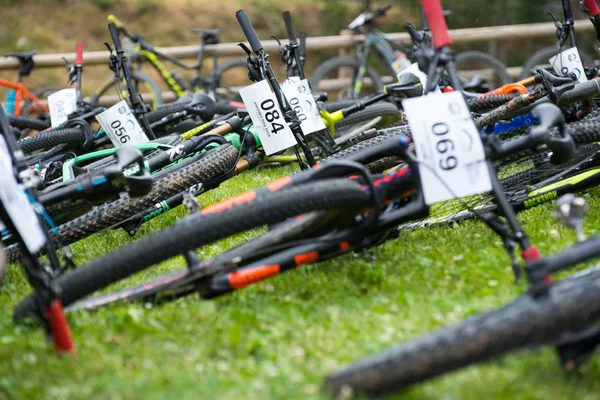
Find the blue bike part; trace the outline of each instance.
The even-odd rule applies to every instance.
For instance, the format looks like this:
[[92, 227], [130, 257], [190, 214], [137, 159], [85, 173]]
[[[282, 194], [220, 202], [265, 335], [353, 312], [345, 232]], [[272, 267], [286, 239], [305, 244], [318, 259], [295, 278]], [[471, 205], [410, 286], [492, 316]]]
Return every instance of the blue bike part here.
[[521, 116], [514, 117], [509, 121], [503, 121], [497, 122], [492, 125], [488, 125], [487, 127], [483, 128], [483, 132], [487, 134], [498, 134], [502, 133], [519, 128], [529, 126], [539, 121], [530, 113], [528, 113]]

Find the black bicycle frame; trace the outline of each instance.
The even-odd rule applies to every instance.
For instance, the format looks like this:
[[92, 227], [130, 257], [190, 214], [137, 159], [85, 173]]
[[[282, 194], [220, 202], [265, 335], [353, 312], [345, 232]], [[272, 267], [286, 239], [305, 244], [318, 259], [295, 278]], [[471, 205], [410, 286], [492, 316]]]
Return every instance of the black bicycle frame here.
[[375, 53], [378, 57], [386, 66], [389, 71], [393, 70], [393, 63], [395, 59], [395, 50], [401, 51], [408, 54], [410, 53], [410, 49], [402, 44], [393, 41], [389, 39], [380, 31], [372, 27], [366, 33], [364, 43], [357, 48], [357, 54], [359, 61], [359, 70], [353, 82], [353, 92], [356, 96], [360, 94], [364, 85], [364, 80], [368, 67], [368, 59], [372, 48], [375, 47]]

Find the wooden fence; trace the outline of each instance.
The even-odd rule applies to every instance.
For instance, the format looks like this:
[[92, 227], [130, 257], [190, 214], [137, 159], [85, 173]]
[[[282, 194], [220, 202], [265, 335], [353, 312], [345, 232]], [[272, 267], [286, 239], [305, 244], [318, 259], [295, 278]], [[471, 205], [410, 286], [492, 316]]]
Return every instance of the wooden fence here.
[[[551, 37], [555, 35], [555, 27], [553, 23], [537, 23], [533, 24], [524, 24], [450, 30], [451, 36], [455, 43], [488, 42], [491, 48], [497, 48], [501, 41], [525, 38], [529, 39], [544, 37]], [[339, 36], [308, 37], [306, 49], [308, 53], [313, 53], [328, 50], [337, 50], [341, 53], [346, 53], [364, 40], [364, 35], [354, 34], [350, 31], [342, 31]], [[37, 68], [64, 68], [65, 60], [70, 63], [74, 62], [75, 53], [61, 53], [59, 54], [40, 54], [33, 56]], [[215, 56], [224, 57], [239, 57], [245, 55], [236, 43], [222, 43], [213, 45], [207, 45], [205, 52], [207, 57]], [[160, 48], [162, 52], [181, 59], [189, 59], [196, 58], [198, 53], [198, 45], [193, 46], [181, 46]], [[108, 63], [108, 51], [84, 52], [84, 60], [86, 65], [99, 65]], [[347, 79], [340, 75], [339, 79], [330, 79], [322, 82], [321, 90], [338, 90], [348, 84]], [[0, 70], [12, 70], [18, 68], [18, 62], [12, 58], [0, 57]], [[578, 20], [574, 22], [578, 32], [593, 32], [593, 25], [587, 20]], [[389, 33], [388, 37], [394, 41], [411, 42], [408, 33]], [[266, 40], [262, 42], [266, 51], [271, 52], [276, 52], [279, 44], [273, 40]], [[515, 78], [521, 71], [521, 67], [512, 67], [507, 69], [508, 73]], [[174, 99], [173, 93], [167, 92], [162, 94], [166, 102]], [[472, 71], [481, 73], [482, 71]]]
[[[534, 24], [511, 25], [477, 28], [471, 28], [451, 30], [450, 34], [456, 43], [463, 43], [512, 40], [511, 39], [548, 37], [555, 35], [555, 28], [553, 23], [538, 23]], [[344, 34], [339, 36], [309, 37], [307, 41], [307, 52], [317, 52], [325, 50], [345, 49], [352, 48], [365, 39], [363, 35]], [[64, 68], [64, 59], [71, 63], [75, 61], [75, 53], [63, 53], [61, 54], [40, 54], [33, 57], [37, 68]], [[206, 56], [243, 56], [242, 50], [234, 43], [223, 43], [214, 45], [206, 45]], [[183, 59], [197, 58], [198, 46], [177, 46], [161, 48], [164, 53]], [[90, 65], [108, 63], [108, 51], [84, 52], [85, 64]], [[17, 69], [18, 65], [16, 60], [0, 56], [0, 70]], [[577, 20], [575, 24], [577, 32], [588, 32], [593, 31], [593, 25], [587, 20]], [[405, 33], [389, 33], [388, 37], [393, 40], [406, 42], [410, 41], [409, 35]], [[275, 52], [278, 48], [277, 42], [273, 40], [264, 40], [263, 44], [266, 51]]]

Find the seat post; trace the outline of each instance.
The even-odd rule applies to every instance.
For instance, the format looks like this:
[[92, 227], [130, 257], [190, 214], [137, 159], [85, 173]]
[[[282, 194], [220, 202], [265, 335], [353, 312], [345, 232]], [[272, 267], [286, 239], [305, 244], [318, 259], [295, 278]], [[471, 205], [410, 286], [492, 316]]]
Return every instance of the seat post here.
[[202, 66], [204, 59], [205, 54], [206, 38], [203, 36], [201, 36], [200, 44], [200, 48], [198, 53], [197, 64], [197, 75], [200, 76], [200, 71], [201, 73]]

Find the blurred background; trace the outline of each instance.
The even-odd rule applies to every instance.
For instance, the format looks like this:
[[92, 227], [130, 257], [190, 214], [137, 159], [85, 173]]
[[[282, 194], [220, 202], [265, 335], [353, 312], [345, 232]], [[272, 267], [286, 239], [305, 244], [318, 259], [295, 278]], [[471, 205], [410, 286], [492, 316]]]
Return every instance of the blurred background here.
[[[235, 18], [235, 11], [244, 7], [262, 40], [267, 40], [272, 35], [286, 37], [281, 15], [282, 10], [291, 10], [297, 31], [306, 31], [309, 36], [338, 35], [362, 10], [363, 0], [102, 0], [0, 0], [3, 6], [0, 27], [0, 52], [36, 50], [40, 53], [73, 52], [76, 41], [84, 41], [86, 51], [105, 50], [103, 42], [108, 41], [107, 16], [114, 13], [124, 23], [130, 32], [144, 35], [146, 42], [159, 46], [193, 45], [198, 43], [197, 37], [189, 32], [193, 28], [219, 28], [221, 43], [243, 41], [243, 35]], [[443, 0], [444, 7], [453, 11], [449, 21], [450, 29], [552, 21], [549, 11], [562, 20], [561, 0]], [[475, 49], [491, 52], [508, 66], [519, 66], [536, 50], [556, 43], [555, 37], [550, 36], [544, 39], [473, 43], [457, 46], [457, 51]], [[418, 25], [418, 0], [373, 0], [372, 6], [394, 5], [380, 28], [385, 32], [403, 32], [405, 23], [410, 21]], [[67, 76], [63, 69], [36, 69], [25, 81], [30, 88], [48, 85], [63, 85]], [[93, 89], [111, 73], [106, 66], [86, 66], [84, 76], [84, 91]], [[307, 70], [308, 75], [314, 67], [329, 57], [337, 55], [336, 50], [308, 55]], [[586, 52], [593, 54], [591, 34], [577, 36]], [[588, 18], [580, 9], [578, 2], [572, 1], [575, 19]], [[16, 71], [0, 71], [0, 78], [16, 79]], [[276, 64], [279, 60], [278, 54], [272, 54], [271, 60]]]

